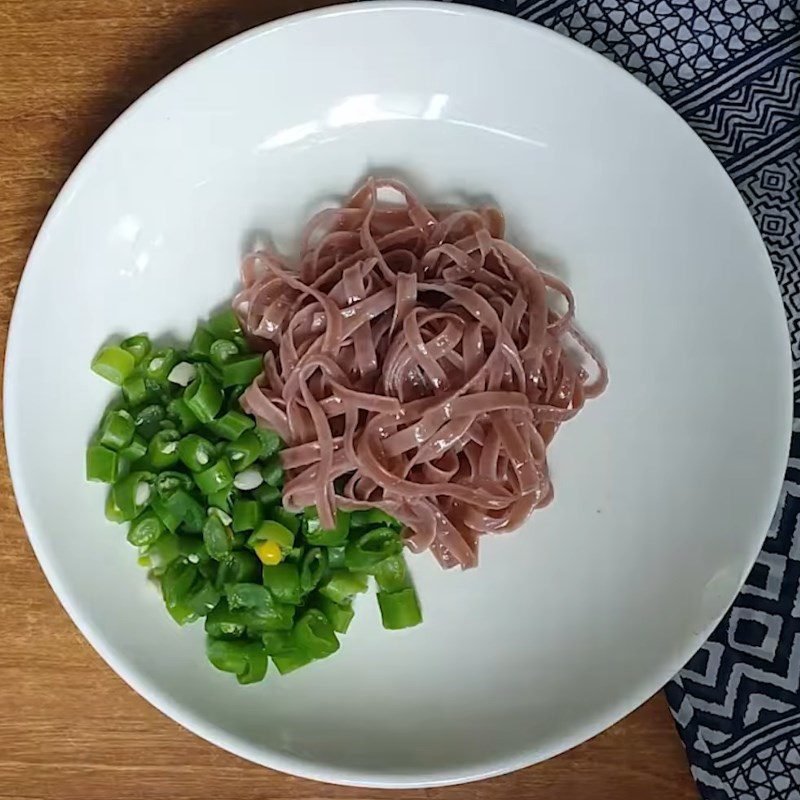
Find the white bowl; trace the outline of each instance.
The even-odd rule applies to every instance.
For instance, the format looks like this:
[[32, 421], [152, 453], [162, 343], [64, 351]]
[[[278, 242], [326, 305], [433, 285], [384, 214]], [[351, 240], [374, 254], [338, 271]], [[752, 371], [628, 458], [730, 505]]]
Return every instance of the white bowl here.
[[[249, 32], [197, 58], [147, 93], [99, 141], [62, 190], [34, 246], [17, 297], [7, 354], [5, 397], [6, 444], [19, 507], [43, 570], [71, 617], [110, 666], [155, 706], [202, 737], [255, 762], [300, 775], [347, 784], [410, 788], [467, 781], [516, 769], [563, 751], [620, 719], [666, 682], [702, 642], [733, 599], [758, 551], [778, 495], [790, 434], [790, 367], [788, 339], [776, 282], [755, 225], [723, 169], [686, 125], [646, 88], [588, 49], [531, 24], [463, 7], [415, 3], [368, 4], [301, 15]], [[119, 527], [103, 521], [104, 488], [83, 481], [84, 447], [111, 392], [88, 368], [94, 351], [112, 335], [137, 332], [189, 334], [197, 320], [232, 295], [240, 256], [263, 230], [290, 249], [308, 213], [327, 197], [341, 197], [368, 173], [403, 176], [431, 202], [492, 197], [506, 211], [510, 237], [575, 289], [579, 323], [601, 347], [611, 371], [610, 389], [558, 434], [551, 452], [556, 501], [514, 534], [484, 540], [478, 570], [443, 573], [428, 555], [412, 558], [425, 624], [400, 634], [382, 631], [373, 598], [363, 598], [338, 656], [288, 676], [245, 688], [204, 662], [202, 625], [180, 630], [168, 617]]]

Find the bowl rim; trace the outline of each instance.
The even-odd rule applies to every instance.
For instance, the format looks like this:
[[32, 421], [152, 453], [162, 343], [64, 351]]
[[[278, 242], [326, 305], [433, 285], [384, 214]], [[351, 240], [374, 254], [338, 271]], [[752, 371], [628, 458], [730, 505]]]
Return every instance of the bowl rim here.
[[[46, 556], [44, 538], [27, 522], [32, 505], [18, 472], [16, 434], [5, 424], [4, 433], [9, 471], [20, 516], [32, 548], [46, 578], [68, 616], [97, 653], [125, 683], [163, 714], [207, 741], [249, 761], [295, 776], [346, 786], [386, 789], [414, 789], [462, 784], [506, 774], [552, 758], [588, 740], [613, 725], [644, 703], [674, 676], [707, 639], [734, 602], [763, 545], [779, 497], [789, 453], [793, 414], [793, 389], [790, 339], [780, 292], [766, 247], [741, 195], [737, 201], [745, 208], [750, 223], [758, 237], [763, 255], [761, 267], [770, 266], [772, 298], [784, 320], [783, 355], [786, 377], [784, 391], [784, 450], [776, 460], [769, 496], [775, 498], [763, 515], [764, 537], [754, 536], [743, 574], [719, 616], [689, 634], [671, 659], [658, 672], [635, 684], [639, 688], [604, 712], [586, 720], [571, 733], [538, 750], [526, 750], [497, 760], [490, 766], [478, 766], [425, 775], [394, 774], [339, 768], [253, 745], [198, 716], [192, 710], [174, 702], [169, 695], [139, 676], [137, 669], [128, 666], [123, 655], [108, 645], [94, 625], [80, 613], [79, 605], [62, 582], [57, 565]], [[644, 97], [645, 91], [684, 126], [714, 160], [721, 179], [738, 195], [735, 185], [709, 148], [666, 101], [617, 64], [576, 41], [531, 21], [479, 7], [446, 4], [436, 0], [374, 0], [323, 7], [286, 16], [250, 29], [221, 42], [189, 59], [157, 82], [125, 109], [102, 133], [83, 156], [58, 193], [39, 228], [20, 279], [9, 324], [4, 367], [3, 398], [3, 419], [12, 417], [16, 402], [8, 380], [24, 349], [15, 334], [26, 291], [37, 270], [38, 253], [56, 219], [106, 143], [151, 99], [202, 63], [240, 44], [289, 27], [320, 19], [358, 15], [406, 12], [473, 17], [490, 24], [526, 31], [533, 41], [544, 36], [574, 56], [592, 59], [596, 69], [604, 70], [615, 80], [624, 79], [636, 84]]]

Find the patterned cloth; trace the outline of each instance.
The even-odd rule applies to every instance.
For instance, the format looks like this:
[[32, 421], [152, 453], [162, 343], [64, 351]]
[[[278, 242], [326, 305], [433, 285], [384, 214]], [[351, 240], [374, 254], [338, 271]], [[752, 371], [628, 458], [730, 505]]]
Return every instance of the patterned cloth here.
[[762, 551], [738, 599], [708, 641], [665, 689], [703, 800], [800, 800], [800, 29], [797, 0], [497, 0], [472, 0], [475, 4], [511, 13], [561, 32], [619, 63], [659, 94], [692, 126], [722, 162], [749, 206], [769, 250], [785, 304], [791, 332], [795, 369], [795, 423], [789, 463], [779, 507]]

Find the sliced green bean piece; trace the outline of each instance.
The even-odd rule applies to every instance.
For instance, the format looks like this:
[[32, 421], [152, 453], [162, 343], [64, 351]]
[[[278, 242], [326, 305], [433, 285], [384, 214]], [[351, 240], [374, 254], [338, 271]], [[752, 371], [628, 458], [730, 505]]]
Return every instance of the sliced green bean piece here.
[[164, 429], [155, 434], [149, 442], [147, 454], [150, 464], [156, 469], [165, 469], [170, 467], [177, 463], [178, 459], [178, 446], [180, 439], [180, 435], [177, 430], [171, 429]]
[[144, 358], [148, 355], [152, 347], [151, 341], [147, 335], [143, 334], [139, 334], [126, 338], [120, 343], [120, 347], [130, 353], [133, 357], [136, 365], [140, 364]]
[[222, 523], [217, 515], [209, 515], [204, 523], [202, 531], [203, 535], [203, 540], [209, 555], [215, 560], [220, 561], [226, 558], [231, 552], [233, 548], [233, 539], [231, 530]]
[[138, 547], [148, 546], [154, 543], [164, 532], [165, 528], [159, 517], [151, 510], [147, 510], [132, 521], [127, 536], [128, 542]]
[[282, 563], [271, 566], [263, 566], [262, 570], [263, 584], [267, 587], [277, 600], [294, 605], [298, 605], [302, 602], [304, 593], [301, 588], [300, 573], [296, 565], [287, 563]]
[[235, 441], [244, 433], [254, 427], [255, 424], [252, 418], [234, 410], [229, 410], [222, 416], [208, 423], [208, 427], [217, 435], [230, 441]]
[[184, 398], [173, 398], [167, 405], [167, 415], [176, 425], [178, 430], [183, 434], [189, 433], [197, 428], [200, 424], [197, 418], [183, 399]]
[[296, 647], [293, 649], [282, 653], [278, 655], [273, 656], [273, 662], [281, 675], [285, 675], [311, 663], [315, 658], [305, 651]]
[[319, 593], [336, 603], [345, 604], [350, 602], [356, 594], [367, 592], [368, 585], [366, 576], [349, 572], [345, 570], [333, 570], [322, 582], [319, 588]]
[[135, 434], [129, 444], [118, 452], [120, 456], [130, 463], [135, 463], [145, 456], [147, 452], [147, 443], [140, 435]]
[[118, 453], [101, 445], [90, 445], [86, 452], [86, 478], [90, 481], [106, 483], [114, 483], [119, 474], [120, 466]]
[[278, 502], [281, 497], [281, 492], [279, 488], [271, 486], [266, 483], [263, 483], [251, 492], [252, 496], [261, 503], [266, 506], [270, 506]]
[[137, 431], [144, 439], [148, 440], [160, 430], [160, 423], [165, 419], [165, 411], [162, 405], [156, 404], [151, 404], [139, 410], [134, 418]]
[[208, 615], [205, 620], [205, 633], [215, 638], [238, 638], [245, 635], [247, 622], [247, 615], [241, 610], [234, 611], [228, 606], [227, 599], [222, 597], [216, 607]]
[[102, 348], [92, 361], [91, 368], [95, 373], [115, 384], [121, 386], [124, 381], [133, 371], [135, 367], [135, 360], [133, 355], [120, 347], [114, 346]]
[[235, 314], [232, 309], [228, 308], [211, 317], [206, 326], [209, 331], [218, 339], [229, 339], [242, 333], [240, 324]]
[[280, 451], [283, 447], [283, 443], [277, 433], [268, 428], [260, 427], [256, 427], [254, 431], [261, 443], [261, 451], [259, 458], [266, 459]]
[[387, 526], [401, 528], [402, 524], [396, 519], [383, 511], [379, 509], [364, 509], [351, 512], [351, 528], [373, 527], [378, 526], [382, 527]]
[[214, 419], [220, 410], [223, 402], [223, 395], [208, 366], [199, 364], [196, 378], [186, 389], [183, 396], [184, 401], [200, 422], [207, 423]]
[[401, 553], [403, 546], [402, 540], [398, 531], [387, 526], [370, 530], [347, 544], [345, 554], [345, 565], [352, 570], [370, 571], [387, 558]]
[[153, 489], [153, 482], [155, 477], [152, 472], [142, 471], [134, 471], [117, 481], [114, 485], [112, 490], [115, 504], [126, 521], [133, 520], [149, 503]]
[[232, 527], [234, 532], [251, 531], [258, 527], [263, 520], [263, 508], [261, 504], [254, 500], [239, 499], [234, 502], [232, 511], [233, 517]]
[[342, 510], [337, 510], [335, 518], [335, 526], [331, 529], [322, 528], [316, 508], [312, 506], [304, 509], [304, 534], [307, 541], [312, 545], [337, 546], [344, 545], [347, 541], [350, 529], [350, 513]]
[[133, 438], [135, 431], [134, 419], [126, 409], [108, 412], [101, 423], [99, 440], [101, 445], [113, 450], [119, 451], [128, 445]]
[[282, 485], [284, 475], [280, 457], [276, 454], [267, 459], [262, 467], [261, 472], [264, 482], [270, 486], [276, 487]]
[[261, 443], [259, 437], [251, 430], [245, 432], [235, 440], [225, 445], [224, 451], [231, 464], [234, 471], [239, 472], [249, 467], [260, 457], [261, 451]]
[[296, 647], [291, 631], [268, 631], [261, 635], [265, 651], [270, 656], [276, 656], [283, 655], [295, 649]]
[[144, 373], [146, 378], [162, 385], [167, 383], [169, 373], [179, 361], [180, 357], [177, 351], [173, 348], [163, 348], [152, 353], [146, 363]]
[[312, 603], [317, 608], [325, 615], [334, 630], [338, 633], [346, 633], [354, 617], [354, 610], [351, 603], [347, 602], [340, 604], [334, 602], [325, 596], [315, 593]]
[[234, 640], [216, 639], [209, 637], [206, 644], [206, 653], [210, 662], [219, 670], [235, 674], [238, 682], [243, 685], [259, 682], [265, 677], [268, 664], [268, 657], [261, 642]]
[[374, 569], [374, 576], [378, 585], [381, 590], [391, 592], [396, 592], [409, 587], [410, 584], [406, 562], [402, 554], [390, 557], [379, 563]]
[[215, 457], [216, 453], [214, 445], [209, 441], [200, 435], [192, 433], [184, 437], [179, 443], [177, 450], [178, 455], [181, 461], [193, 472], [199, 472], [207, 469]]
[[226, 585], [251, 582], [258, 580], [261, 570], [261, 561], [249, 550], [233, 550], [220, 564], [215, 581], [217, 588], [224, 588]]
[[233, 483], [234, 477], [227, 459], [221, 458], [215, 464], [200, 472], [195, 472], [193, 475], [195, 482], [203, 494], [209, 495], [229, 488]]
[[125, 378], [122, 384], [122, 391], [125, 399], [131, 406], [143, 404], [150, 396], [150, 391], [143, 375], [136, 371]]
[[293, 630], [293, 634], [298, 647], [316, 659], [328, 657], [337, 651], [340, 645], [336, 634], [326, 616], [317, 609], [309, 609], [299, 618]]
[[233, 341], [226, 339], [217, 339], [211, 345], [209, 354], [211, 362], [216, 366], [221, 369], [227, 360], [239, 354], [239, 348]]
[[412, 587], [395, 592], [378, 591], [377, 596], [384, 628], [394, 630], [412, 627], [423, 621], [416, 593]]
[[263, 357], [259, 354], [249, 354], [229, 357], [221, 366], [222, 382], [222, 386], [225, 388], [233, 386], [246, 385], [250, 384], [261, 372], [263, 367]]
[[215, 339], [214, 335], [203, 326], [198, 326], [195, 331], [189, 345], [189, 356], [195, 359], [204, 359], [209, 357], [211, 345]]
[[325, 549], [318, 547], [311, 547], [306, 552], [301, 563], [300, 572], [300, 587], [303, 593], [307, 593], [313, 590], [319, 583], [328, 568], [328, 562], [327, 553]]
[[329, 569], [340, 569], [345, 567], [345, 546], [339, 546], [327, 548], [328, 560]]

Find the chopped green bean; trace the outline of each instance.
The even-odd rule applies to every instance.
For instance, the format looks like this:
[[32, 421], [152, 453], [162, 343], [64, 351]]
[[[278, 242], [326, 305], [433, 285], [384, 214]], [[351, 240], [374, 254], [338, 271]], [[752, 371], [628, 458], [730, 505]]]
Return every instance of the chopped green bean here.
[[235, 472], [239, 472], [250, 466], [260, 457], [261, 449], [261, 442], [257, 435], [252, 431], [246, 431], [239, 436], [236, 440], [225, 445], [225, 454], [229, 460]]
[[378, 591], [377, 596], [384, 628], [395, 630], [411, 627], [420, 623], [422, 619], [417, 596], [413, 588], [407, 588], [396, 592]]
[[270, 486], [276, 487], [282, 484], [283, 480], [283, 468], [279, 456], [276, 454], [266, 460], [261, 470], [262, 477], [265, 483]]
[[204, 494], [209, 495], [227, 489], [233, 482], [233, 474], [229, 464], [226, 459], [220, 458], [215, 464], [200, 472], [195, 472], [193, 477], [198, 487]]
[[124, 516], [114, 500], [113, 490], [108, 492], [105, 504], [105, 516], [108, 521], [117, 523], [121, 523], [125, 521]]
[[181, 489], [188, 492], [192, 490], [193, 486], [193, 482], [189, 476], [183, 473], [172, 470], [165, 470], [157, 475], [155, 482], [155, 487], [157, 495], [162, 498], [166, 498], [172, 495], [176, 490]]
[[392, 592], [396, 592], [409, 587], [409, 581], [407, 568], [405, 560], [402, 554], [386, 558], [376, 566], [374, 570], [374, 576], [378, 585], [381, 590]]
[[307, 541], [313, 545], [336, 546], [344, 545], [347, 541], [350, 529], [350, 513], [339, 509], [336, 513], [334, 528], [328, 529], [322, 528], [316, 508], [312, 506], [304, 509], [304, 534]]
[[127, 536], [127, 540], [132, 544], [139, 547], [151, 545], [162, 535], [165, 529], [164, 525], [155, 512], [151, 510], [147, 510], [138, 516], [131, 524]]
[[142, 437], [148, 440], [160, 430], [160, 423], [165, 419], [165, 411], [162, 405], [156, 404], [151, 404], [144, 407], [138, 411], [134, 418], [137, 431]]
[[266, 587], [251, 583], [227, 584], [225, 590], [229, 605], [233, 609], [244, 608], [250, 613], [248, 629], [260, 634], [268, 630], [289, 630], [292, 626], [294, 610], [293, 606], [279, 602]]
[[167, 530], [173, 533], [180, 527], [182, 520], [170, 510], [164, 500], [157, 494], [151, 500], [150, 505], [152, 509]]
[[301, 563], [300, 574], [300, 587], [303, 593], [307, 593], [313, 590], [319, 583], [328, 568], [328, 562], [327, 553], [325, 549], [318, 547], [312, 547], [306, 551]]
[[238, 320], [232, 309], [228, 308], [211, 317], [206, 326], [211, 333], [218, 339], [226, 339], [241, 335], [242, 331]]
[[339, 641], [333, 628], [325, 615], [317, 609], [308, 609], [299, 619], [295, 625], [293, 632], [297, 646], [316, 659], [328, 657], [339, 649]]
[[125, 521], [131, 521], [148, 505], [153, 489], [153, 482], [155, 477], [152, 472], [142, 471], [134, 471], [117, 481], [112, 488], [115, 503]]
[[211, 345], [209, 354], [211, 362], [219, 368], [222, 368], [225, 362], [232, 357], [239, 354], [239, 348], [235, 343], [227, 339], [217, 339]]
[[88, 446], [86, 453], [86, 480], [107, 483], [112, 483], [118, 478], [120, 465], [118, 453], [101, 445], [97, 444]]
[[295, 647], [294, 649], [286, 651], [280, 654], [273, 656], [273, 662], [281, 675], [285, 675], [298, 669], [314, 661], [313, 657], [305, 651]]
[[181, 396], [170, 400], [167, 406], [166, 410], [168, 418], [174, 422], [181, 434], [186, 434], [196, 429], [200, 424], [197, 418], [186, 403]]
[[135, 360], [133, 355], [128, 351], [116, 346], [102, 348], [92, 361], [91, 368], [97, 374], [115, 384], [121, 386], [123, 382], [133, 371], [135, 367]]
[[254, 500], [249, 500], [241, 499], [234, 502], [232, 511], [233, 515], [232, 527], [234, 532], [251, 531], [258, 527], [263, 520], [263, 508], [260, 503]]
[[403, 543], [398, 531], [389, 527], [383, 527], [370, 530], [347, 544], [345, 555], [345, 564], [350, 570], [369, 571], [373, 569], [381, 562], [390, 556], [397, 555], [402, 552]]
[[189, 356], [195, 359], [204, 359], [209, 357], [210, 353], [210, 347], [214, 340], [214, 335], [204, 327], [198, 325], [190, 342], [189, 349]]
[[178, 488], [164, 500], [167, 509], [175, 516], [180, 518], [186, 531], [192, 533], [200, 533], [206, 518], [205, 511], [198, 501], [183, 489]]
[[396, 519], [383, 511], [379, 509], [363, 509], [351, 512], [351, 527], [358, 528], [378, 526], [382, 527], [387, 526], [401, 528], [402, 524]]
[[136, 433], [128, 444], [118, 452], [120, 456], [130, 463], [135, 463], [146, 455], [147, 451], [147, 442]]
[[262, 634], [262, 640], [265, 651], [269, 656], [278, 656], [283, 655], [295, 649], [296, 647], [291, 631], [268, 631]]
[[340, 603], [336, 603], [323, 595], [316, 593], [313, 599], [313, 605], [321, 611], [326, 617], [334, 630], [338, 633], [346, 633], [354, 617], [354, 610], [350, 602]]
[[198, 365], [196, 378], [186, 389], [183, 396], [185, 402], [200, 422], [207, 423], [214, 419], [222, 406], [223, 394], [213, 377], [209, 368], [204, 365]]
[[203, 539], [207, 551], [211, 558], [220, 561], [226, 558], [233, 548], [233, 539], [231, 530], [222, 523], [217, 515], [209, 515], [204, 524], [202, 529]]
[[282, 449], [283, 443], [278, 434], [268, 428], [257, 426], [254, 431], [261, 443], [261, 447], [260, 458], [266, 459], [278, 452]]
[[163, 348], [152, 353], [146, 363], [145, 374], [146, 378], [151, 380], [159, 384], [166, 384], [170, 372], [180, 359], [178, 352], [173, 348]]
[[192, 472], [199, 472], [208, 468], [215, 456], [215, 449], [213, 444], [203, 437], [197, 434], [189, 434], [180, 440], [177, 450], [179, 458]]
[[122, 386], [122, 390], [125, 400], [131, 405], [138, 405], [144, 403], [150, 396], [150, 391], [144, 377], [139, 372], [134, 372], [124, 379]]
[[255, 426], [253, 419], [235, 410], [230, 410], [220, 417], [209, 422], [208, 426], [215, 434], [231, 441], [236, 441], [244, 433]]
[[218, 588], [224, 588], [227, 584], [249, 583], [257, 580], [261, 570], [261, 564], [257, 557], [249, 550], [233, 550], [220, 564], [216, 578], [216, 584]]
[[114, 450], [119, 451], [128, 445], [133, 438], [135, 431], [135, 426], [133, 418], [127, 410], [111, 411], [105, 415], [101, 424], [99, 440], [101, 445]]
[[340, 569], [345, 567], [345, 546], [330, 547], [327, 548], [328, 560], [328, 564], [331, 569]]
[[261, 681], [266, 674], [268, 663], [268, 658], [261, 642], [237, 640], [216, 639], [209, 637], [206, 644], [206, 653], [210, 662], [219, 670], [235, 674], [238, 682], [243, 685]]
[[233, 611], [229, 607], [226, 599], [224, 596], [205, 619], [205, 633], [215, 638], [239, 638], [245, 635], [247, 622], [247, 614], [240, 610]]
[[140, 364], [143, 359], [148, 355], [152, 347], [152, 344], [148, 336], [144, 334], [140, 334], [126, 338], [120, 343], [120, 347], [130, 353], [133, 357], [136, 365]]
[[277, 543], [284, 551], [288, 550], [293, 546], [295, 537], [293, 532], [279, 523], [272, 520], [264, 520], [254, 531], [248, 539], [249, 546], [253, 547], [262, 542], [269, 541]]
[[178, 444], [180, 439], [180, 435], [177, 430], [165, 429], [155, 434], [150, 441], [148, 445], [147, 454], [150, 464], [156, 469], [164, 469], [173, 466], [178, 460]]
[[261, 503], [266, 506], [270, 506], [278, 502], [281, 498], [281, 492], [279, 488], [271, 486], [266, 483], [263, 483], [252, 491], [252, 496]]
[[221, 369], [222, 379], [222, 386], [226, 388], [233, 386], [246, 385], [251, 383], [262, 371], [262, 357], [259, 353], [246, 355], [232, 356], [223, 362]]
[[287, 563], [281, 563], [271, 566], [262, 566], [263, 583], [279, 601], [298, 606], [302, 601], [304, 592], [301, 587], [300, 573], [296, 565]]
[[323, 580], [319, 588], [319, 593], [336, 603], [345, 604], [351, 601], [356, 594], [366, 592], [368, 587], [367, 580], [364, 575], [352, 573], [345, 570], [334, 570]]

